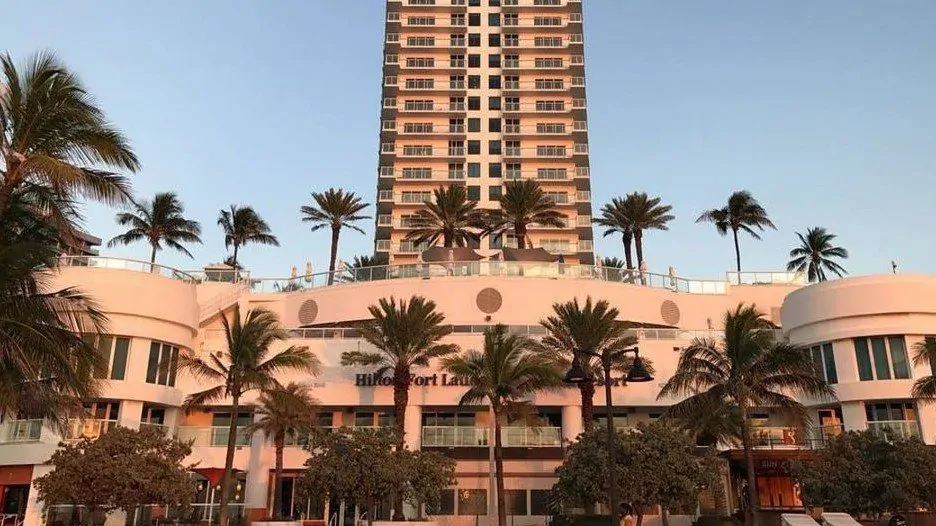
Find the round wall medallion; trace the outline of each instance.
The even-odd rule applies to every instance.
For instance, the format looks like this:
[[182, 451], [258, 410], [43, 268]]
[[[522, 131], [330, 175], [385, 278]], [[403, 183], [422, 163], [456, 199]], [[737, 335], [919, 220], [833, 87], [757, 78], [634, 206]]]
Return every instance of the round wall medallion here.
[[300, 306], [298, 314], [298, 318], [301, 324], [304, 325], [312, 324], [316, 319], [318, 312], [318, 308], [317, 303], [313, 300], [306, 300]]
[[478, 293], [476, 300], [477, 307], [484, 313], [489, 314], [497, 312], [502, 307], [502, 297], [498, 290], [491, 288], [485, 288]]
[[680, 320], [680, 311], [676, 303], [670, 300], [665, 300], [661, 305], [660, 311], [663, 321], [669, 325], [677, 326]]

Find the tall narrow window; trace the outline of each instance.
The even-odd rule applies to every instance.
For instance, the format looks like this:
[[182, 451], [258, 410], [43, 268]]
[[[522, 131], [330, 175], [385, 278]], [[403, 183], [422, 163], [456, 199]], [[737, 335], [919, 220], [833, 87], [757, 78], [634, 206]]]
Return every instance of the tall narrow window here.
[[864, 338], [858, 338], [854, 340], [855, 352], [859, 375], [859, 380], [864, 381], [874, 380], [874, 378], [872, 366], [868, 346], [868, 340]]
[[179, 348], [166, 343], [156, 342], [151, 343], [147, 369], [146, 382], [148, 383], [171, 386], [175, 385], [178, 362], [178, 358]]
[[890, 350], [894, 376], [895, 379], [907, 379], [911, 378], [908, 362], [904, 336], [890, 336], [888, 339], [888, 346]]
[[870, 339], [875, 370], [875, 377], [879, 380], [890, 379], [891, 375], [890, 366], [888, 362], [887, 352], [884, 337], [874, 337]]
[[837, 374], [833, 350], [833, 346], [830, 342], [822, 345], [822, 351], [825, 368], [825, 377], [828, 384], [837, 384]]
[[151, 342], [151, 344], [148, 362], [146, 380], [147, 383], [156, 383], [159, 366], [159, 360], [161, 348], [161, 344], [157, 342]]
[[125, 376], [130, 344], [130, 338], [116, 338], [110, 374], [110, 378], [114, 380], [124, 380]]

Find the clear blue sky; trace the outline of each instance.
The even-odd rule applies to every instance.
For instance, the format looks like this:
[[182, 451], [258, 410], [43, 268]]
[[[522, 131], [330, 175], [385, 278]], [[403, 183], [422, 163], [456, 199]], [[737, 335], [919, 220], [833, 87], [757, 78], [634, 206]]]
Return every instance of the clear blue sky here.
[[[934, 0], [786, 0], [781, 2], [584, 0], [593, 194], [597, 205], [636, 189], [661, 195], [678, 216], [669, 232], [649, 232], [645, 245], [650, 268], [664, 271], [671, 264], [685, 277], [716, 277], [734, 265], [730, 239], [720, 238], [712, 226], [693, 224], [701, 210], [723, 204], [731, 191], [747, 188], [761, 200], [780, 229], [759, 241], [742, 239], [743, 266], [751, 270], [778, 269], [785, 264], [795, 231], [822, 224], [853, 254], [846, 266], [854, 274], [886, 272], [893, 257], [904, 271], [934, 271], [932, 199], [936, 186], [936, 7]], [[311, 259], [319, 271], [327, 266], [328, 234], [310, 232], [299, 220], [298, 210], [312, 191], [338, 185], [375, 200], [383, 0], [365, 0], [81, 2], [64, 1], [10, 2], [4, 9], [0, 46], [19, 59], [39, 49], [53, 49], [80, 75], [111, 117], [129, 136], [145, 167], [133, 182], [140, 197], [171, 189], [181, 194], [191, 216], [203, 222], [205, 246], [194, 248], [195, 263], [173, 252], [159, 255], [162, 262], [186, 268], [224, 259], [225, 249], [215, 222], [219, 209], [231, 203], [251, 203], [271, 224], [282, 248], [250, 247], [243, 251], [242, 261], [259, 275], [282, 276]], [[367, 235], [343, 232], [340, 253], [344, 259], [372, 250], [372, 222], [366, 222]], [[112, 211], [93, 206], [88, 209], [88, 229], [106, 239], [117, 233]], [[146, 259], [149, 248], [138, 244], [104, 252]], [[597, 244], [601, 256], [621, 256], [620, 240], [608, 238]]]

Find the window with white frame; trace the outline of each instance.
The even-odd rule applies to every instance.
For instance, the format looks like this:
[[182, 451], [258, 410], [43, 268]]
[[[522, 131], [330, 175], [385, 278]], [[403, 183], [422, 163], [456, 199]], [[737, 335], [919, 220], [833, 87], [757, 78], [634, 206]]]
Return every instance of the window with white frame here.
[[537, 179], [548, 180], [562, 180], [567, 179], [567, 168], [538, 168], [537, 171]]
[[431, 47], [435, 46], [435, 37], [415, 36], [407, 37], [407, 46], [416, 47]]
[[434, 89], [434, 79], [418, 78], [414, 78], [412, 79], [406, 79], [405, 84], [407, 89]]
[[563, 59], [560, 57], [540, 57], [534, 59], [534, 67], [539, 68], [563, 68]]
[[406, 59], [406, 66], [409, 68], [429, 68], [434, 67], [434, 58], [424, 57], [412, 57]]
[[110, 335], [97, 335], [87, 334], [82, 337], [89, 345], [95, 346], [102, 359], [102, 363], [106, 364], [106, 370], [99, 371], [95, 376], [99, 378], [103, 378], [115, 380], [124, 380], [127, 366], [131, 339], [126, 337], [117, 337]]
[[561, 17], [552, 16], [548, 17], [538, 16], [534, 18], [534, 26], [560, 26], [564, 24]]
[[559, 90], [564, 89], [564, 79], [535, 79], [534, 83], [536, 90]]
[[824, 343], [810, 347], [810, 352], [818, 375], [829, 384], [836, 384], [838, 380], [833, 351], [833, 347], [832, 343]]
[[563, 41], [562, 37], [534, 37], [534, 47], [563, 47]]
[[178, 365], [178, 358], [179, 348], [170, 344], [161, 342], [151, 341], [146, 377], [146, 383], [170, 386], [174, 386], [175, 384]]
[[435, 18], [428, 16], [412, 16], [407, 18], [407, 25], [414, 26], [430, 26], [435, 25]]
[[565, 111], [565, 101], [557, 100], [542, 100], [540, 101], [536, 101], [535, 105], [536, 111], [542, 112]]
[[899, 379], [911, 379], [911, 372], [907, 354], [905, 339], [901, 334], [893, 336], [878, 336], [866, 338], [857, 338], [853, 339], [860, 381]]
[[413, 134], [425, 134], [433, 132], [433, 123], [404, 123], [404, 133]]
[[403, 145], [403, 155], [408, 156], [431, 156], [433, 153], [433, 147], [430, 145]]

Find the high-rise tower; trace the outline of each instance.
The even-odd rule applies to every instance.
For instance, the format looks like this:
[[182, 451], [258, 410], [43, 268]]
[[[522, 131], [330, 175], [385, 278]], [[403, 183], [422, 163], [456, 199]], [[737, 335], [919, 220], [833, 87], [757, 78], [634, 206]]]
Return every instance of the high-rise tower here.
[[[565, 228], [531, 225], [529, 244], [563, 255], [567, 263], [593, 263], [582, 9], [581, 0], [387, 0], [380, 141], [376, 250], [379, 255], [389, 255], [394, 265], [415, 262], [423, 249], [406, 240], [415, 212], [438, 186], [464, 185], [470, 198], [479, 202], [479, 208], [496, 208], [506, 182], [521, 179], [535, 179], [567, 219]], [[512, 234], [484, 238], [476, 249], [483, 253], [518, 245]]]

